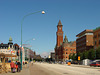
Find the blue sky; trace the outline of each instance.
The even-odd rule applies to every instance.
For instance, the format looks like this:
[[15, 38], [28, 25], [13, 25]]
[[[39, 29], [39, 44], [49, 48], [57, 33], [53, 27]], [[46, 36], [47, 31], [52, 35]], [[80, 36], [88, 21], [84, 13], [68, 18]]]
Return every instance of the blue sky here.
[[21, 38], [21, 21], [24, 16], [30, 13], [36, 12], [42, 10], [43, 10], [47, 13], [44, 14], [38, 13], [28, 16], [24, 19], [23, 26], [23, 42], [24, 44], [26, 40], [33, 38], [35, 38], [35, 40], [33, 41], [31, 40], [27, 42], [28, 44], [32, 45], [32, 49], [36, 51], [38, 54], [47, 53], [53, 50], [56, 44], [56, 36], [57, 26], [59, 19], [60, 19], [63, 25], [64, 36], [67, 35], [68, 39], [68, 41], [75, 41], [76, 39], [76, 35], [82, 31], [86, 29], [94, 29], [99, 26], [100, 26], [100, 0], [0, 0], [0, 32], [1, 30], [0, 41], [2, 41], [4, 43], [8, 43], [8, 42], [10, 35], [13, 39], [13, 43], [18, 43], [20, 46]]

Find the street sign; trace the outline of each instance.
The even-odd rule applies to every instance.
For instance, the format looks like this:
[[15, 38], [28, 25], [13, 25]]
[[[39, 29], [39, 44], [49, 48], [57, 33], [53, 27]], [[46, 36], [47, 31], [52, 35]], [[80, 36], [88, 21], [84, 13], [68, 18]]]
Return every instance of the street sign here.
[[78, 60], [80, 60], [80, 56], [78, 56]]

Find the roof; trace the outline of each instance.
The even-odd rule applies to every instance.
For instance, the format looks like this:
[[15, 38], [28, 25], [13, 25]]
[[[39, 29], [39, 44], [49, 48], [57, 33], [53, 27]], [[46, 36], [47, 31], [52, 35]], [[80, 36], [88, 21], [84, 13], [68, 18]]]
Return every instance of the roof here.
[[58, 26], [62, 26], [62, 24], [60, 20], [59, 19]]
[[4, 46], [2, 47], [8, 47], [8, 44], [0, 44], [0, 47]]
[[68, 40], [66, 35], [65, 34], [64, 43], [68, 43]]
[[72, 45], [76, 42], [75, 41], [71, 41], [67, 43], [65, 43], [63, 42], [62, 46], [65, 47], [76, 47]]
[[80, 33], [76, 35], [76, 37], [80, 37], [82, 35], [86, 33], [93, 33], [93, 30], [87, 30], [89, 29], [85, 30]]
[[12, 41], [12, 37], [10, 35], [9, 41]]
[[92, 31], [95, 31], [100, 29], [100, 27], [97, 27], [97, 28]]
[[17, 55], [9, 54], [0, 53], [0, 57], [3, 57], [1, 56], [6, 57], [17, 57]]

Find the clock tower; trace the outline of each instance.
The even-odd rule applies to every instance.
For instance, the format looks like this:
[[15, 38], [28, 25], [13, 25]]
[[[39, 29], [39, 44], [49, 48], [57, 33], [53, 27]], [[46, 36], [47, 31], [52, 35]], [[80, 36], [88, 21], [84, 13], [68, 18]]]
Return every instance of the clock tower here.
[[62, 46], [63, 40], [63, 33], [62, 28], [63, 26], [60, 20], [59, 21], [57, 27], [57, 33], [56, 31], [57, 39], [57, 46], [58, 48], [61, 44]]

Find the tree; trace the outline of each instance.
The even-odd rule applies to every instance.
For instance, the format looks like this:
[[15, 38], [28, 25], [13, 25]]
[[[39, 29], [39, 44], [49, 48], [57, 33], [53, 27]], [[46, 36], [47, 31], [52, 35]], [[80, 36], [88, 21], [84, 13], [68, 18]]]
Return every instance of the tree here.
[[94, 49], [90, 49], [88, 54], [88, 58], [92, 60], [96, 59], [95, 58], [95, 50]]
[[78, 55], [79, 57], [80, 55], [80, 60], [83, 60], [83, 54], [79, 52]]
[[73, 60], [77, 59], [76, 58], [75, 52], [74, 54], [73, 52], [72, 59]]
[[84, 51], [83, 54], [83, 59], [88, 59], [88, 55], [89, 51]]
[[97, 50], [96, 48], [96, 58], [99, 59], [100, 59], [100, 46]]
[[69, 58], [70, 59], [72, 59], [72, 55], [70, 53]]

